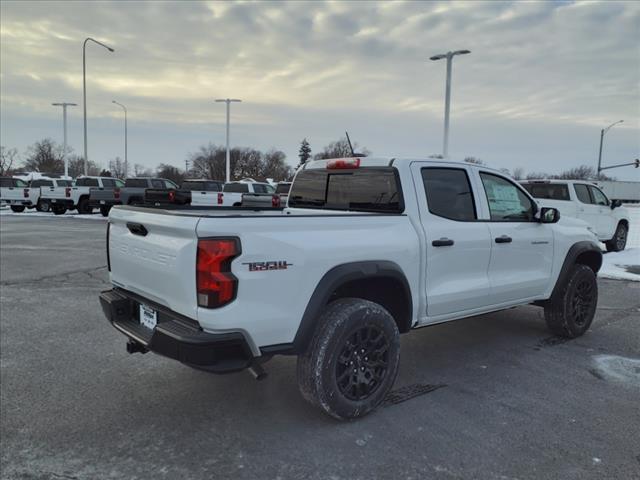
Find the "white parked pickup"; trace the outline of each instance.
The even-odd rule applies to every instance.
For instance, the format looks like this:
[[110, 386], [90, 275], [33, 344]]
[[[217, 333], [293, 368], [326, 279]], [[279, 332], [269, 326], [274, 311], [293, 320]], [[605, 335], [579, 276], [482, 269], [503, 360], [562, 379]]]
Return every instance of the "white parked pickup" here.
[[620, 251], [625, 249], [629, 228], [629, 214], [619, 201], [611, 201], [598, 186], [587, 181], [577, 180], [528, 180], [520, 182], [524, 187], [541, 205], [557, 208], [563, 216], [573, 217], [585, 221], [596, 234], [599, 240], [604, 242], [608, 251]]
[[58, 185], [46, 188], [42, 186], [40, 200], [49, 204], [50, 208], [56, 215], [63, 214], [68, 210], [77, 209], [79, 214], [88, 214], [93, 213], [93, 208], [90, 204], [90, 193], [93, 188], [115, 188], [117, 179], [110, 177], [85, 176], [78, 177], [74, 183], [67, 181], [69, 183], [62, 186]]
[[285, 209], [248, 210], [229, 207], [117, 207], [110, 212], [107, 237], [108, 265], [112, 287], [99, 296], [103, 311], [114, 327], [126, 336], [129, 353], [153, 351], [196, 368], [218, 373], [248, 369], [259, 378], [265, 375], [261, 365], [275, 354], [298, 355], [297, 381], [303, 397], [337, 419], [355, 418], [369, 413], [384, 400], [397, 375], [400, 351], [399, 335], [420, 327], [529, 304], [543, 307], [546, 322], [552, 333], [573, 339], [590, 329], [598, 300], [596, 276], [603, 260], [596, 236], [580, 220], [559, 221], [559, 212], [553, 208], [542, 208], [518, 183], [498, 171], [462, 162], [368, 158], [308, 161], [296, 174]]

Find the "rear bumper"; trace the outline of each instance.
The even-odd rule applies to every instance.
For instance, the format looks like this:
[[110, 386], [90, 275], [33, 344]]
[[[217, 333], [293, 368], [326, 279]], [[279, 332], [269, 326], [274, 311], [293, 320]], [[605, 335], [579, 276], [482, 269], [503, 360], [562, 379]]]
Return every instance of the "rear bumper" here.
[[[244, 336], [238, 332], [214, 334], [204, 332], [196, 322], [128, 291], [117, 288], [101, 292], [100, 301], [104, 314], [113, 326], [127, 337], [136, 346], [130, 350], [148, 350], [179, 361], [193, 367], [217, 373], [235, 372], [249, 367], [255, 359]], [[157, 311], [157, 326], [152, 330], [139, 323], [139, 306], [141, 302]]]
[[96, 208], [103, 207], [110, 207], [116, 205], [121, 205], [122, 203], [121, 201], [111, 200], [100, 200], [90, 199], [89, 202], [89, 206]]
[[0, 201], [3, 204], [17, 206], [32, 206], [33, 204], [31, 200], [20, 200], [8, 199], [4, 199]]
[[50, 199], [43, 199], [43, 201], [46, 201], [50, 203], [50, 204], [61, 205], [69, 209], [71, 209], [74, 207], [74, 203], [72, 199], [48, 198]]

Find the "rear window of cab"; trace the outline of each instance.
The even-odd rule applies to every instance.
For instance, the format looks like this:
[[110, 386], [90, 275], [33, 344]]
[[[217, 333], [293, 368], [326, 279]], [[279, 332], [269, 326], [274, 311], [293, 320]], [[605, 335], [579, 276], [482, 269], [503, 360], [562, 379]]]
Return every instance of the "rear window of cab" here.
[[338, 170], [316, 169], [305, 169], [298, 173], [291, 188], [288, 203], [290, 207], [328, 209], [369, 212], [392, 213], [403, 213], [404, 205], [397, 169], [390, 167], [367, 167], [365, 168]]

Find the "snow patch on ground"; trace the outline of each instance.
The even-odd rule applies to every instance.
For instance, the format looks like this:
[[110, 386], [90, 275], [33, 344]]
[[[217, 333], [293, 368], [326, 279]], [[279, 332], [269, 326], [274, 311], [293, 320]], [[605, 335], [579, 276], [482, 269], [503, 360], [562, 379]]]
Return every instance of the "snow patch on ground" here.
[[607, 252], [602, 244], [604, 253], [603, 258], [603, 264], [598, 276], [608, 278], [636, 281], [640, 281], [640, 204], [627, 204], [625, 207], [629, 213], [630, 221], [630, 225], [626, 249], [621, 252]]
[[63, 219], [71, 218], [91, 220], [97, 220], [106, 221], [108, 217], [103, 217], [100, 213], [96, 213], [88, 215], [86, 214], [78, 214], [77, 211], [71, 212], [67, 211], [64, 215], [54, 215], [53, 213], [39, 212], [35, 209], [29, 210], [28, 209], [20, 213], [13, 212], [8, 208], [2, 208], [0, 211], [0, 216], [18, 216], [16, 217], [27, 216], [30, 218], [35, 217], [58, 218], [65, 218]]
[[598, 274], [599, 277], [637, 281], [640, 281], [640, 248], [631, 248], [620, 252], [604, 252], [603, 259], [603, 264]]

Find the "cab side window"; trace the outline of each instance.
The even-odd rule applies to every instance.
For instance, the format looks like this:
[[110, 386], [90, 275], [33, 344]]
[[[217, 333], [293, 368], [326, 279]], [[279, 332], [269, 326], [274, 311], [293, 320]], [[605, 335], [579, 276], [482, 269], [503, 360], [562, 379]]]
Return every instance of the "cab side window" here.
[[599, 189], [593, 186], [588, 187], [590, 191], [595, 204], [600, 205], [607, 206], [609, 205], [609, 201], [604, 193]]
[[588, 186], [584, 184], [574, 184], [574, 188], [578, 199], [581, 203], [589, 204], [594, 203], [591, 198], [589, 193]]
[[528, 196], [519, 188], [514, 184], [506, 179], [489, 173], [481, 172], [480, 174], [489, 206], [491, 221], [509, 221], [514, 222], [533, 221], [536, 208]]
[[456, 221], [472, 221], [477, 218], [474, 200], [468, 176], [464, 169], [450, 168], [423, 168], [421, 172], [429, 211], [435, 215]]

